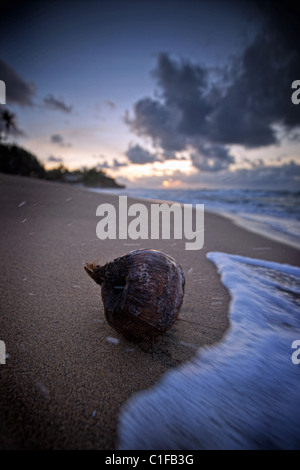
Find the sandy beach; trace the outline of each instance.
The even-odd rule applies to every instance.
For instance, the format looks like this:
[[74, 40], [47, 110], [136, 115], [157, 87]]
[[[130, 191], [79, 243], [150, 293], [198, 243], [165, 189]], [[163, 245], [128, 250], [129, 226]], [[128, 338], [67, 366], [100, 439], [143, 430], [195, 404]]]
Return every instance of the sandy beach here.
[[[218, 275], [215, 265], [206, 259], [207, 252], [218, 251], [300, 266], [299, 250], [244, 230], [226, 218], [205, 212], [205, 238], [203, 250], [187, 251], [184, 247], [185, 240], [110, 240], [100, 241], [96, 235], [96, 207], [103, 202], [118, 203], [118, 197], [93, 193], [83, 188], [0, 174], [1, 225], [1, 289], [0, 340], [5, 342], [7, 356], [6, 364], [0, 364], [0, 449], [116, 449], [118, 414], [123, 404], [135, 393], [154, 385], [165, 372], [193, 357], [197, 348], [220, 341], [229, 325], [228, 313], [230, 298]], [[186, 278], [186, 290], [180, 316], [184, 321], [178, 321], [164, 337], [156, 339], [153, 348], [148, 343], [133, 344], [120, 337], [105, 321], [100, 289], [87, 275], [83, 268], [86, 262], [97, 260], [101, 265], [136, 248], [154, 248], [173, 256], [183, 268]]]

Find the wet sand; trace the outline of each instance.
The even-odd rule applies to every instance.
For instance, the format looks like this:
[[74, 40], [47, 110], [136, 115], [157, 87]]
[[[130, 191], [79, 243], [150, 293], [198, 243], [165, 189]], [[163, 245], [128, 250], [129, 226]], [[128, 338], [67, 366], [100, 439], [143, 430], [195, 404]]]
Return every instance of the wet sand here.
[[[118, 203], [117, 197], [93, 193], [83, 188], [0, 174], [1, 234], [0, 340], [5, 342], [7, 355], [6, 364], [0, 364], [0, 449], [116, 449], [118, 414], [121, 406], [134, 393], [151, 386], [168, 370], [192, 358], [198, 347], [220, 341], [229, 325], [228, 310], [230, 299], [228, 293], [221, 283], [215, 266], [205, 258], [208, 251], [220, 251], [300, 266], [299, 250], [244, 230], [226, 218], [205, 212], [205, 240], [203, 249], [196, 251], [185, 251], [185, 240], [110, 240], [100, 241], [96, 235], [96, 207], [103, 202]], [[153, 346], [147, 343], [133, 344], [120, 337], [105, 321], [99, 286], [88, 277], [83, 268], [86, 262], [97, 260], [100, 265], [136, 248], [151, 248], [160, 250], [174, 257], [183, 268], [186, 278], [186, 290], [180, 316], [184, 321], [178, 321], [164, 337], [156, 340]]]

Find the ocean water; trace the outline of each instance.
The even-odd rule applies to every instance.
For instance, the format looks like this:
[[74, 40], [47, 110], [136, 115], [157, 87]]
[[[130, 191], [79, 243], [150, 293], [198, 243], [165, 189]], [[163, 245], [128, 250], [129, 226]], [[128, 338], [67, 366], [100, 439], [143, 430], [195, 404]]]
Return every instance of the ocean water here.
[[292, 266], [217, 252], [211, 252], [206, 256], [214, 264], [231, 296], [230, 311], [230, 327], [222, 340], [217, 344], [199, 349], [193, 360], [164, 374], [156, 385], [133, 396], [121, 410], [118, 429], [119, 449], [191, 450], [202, 449], [300, 449], [300, 268]]
[[126, 188], [121, 190], [96, 190], [94, 191], [105, 192], [122, 195], [126, 195], [130, 197], [163, 201], [173, 201], [181, 203], [198, 204], [204, 204], [205, 210], [218, 213], [222, 215], [230, 218], [237, 224], [242, 226], [247, 229], [264, 235], [268, 237], [298, 248], [300, 248], [300, 192], [276, 191], [242, 190], [232, 189], [208, 190], [178, 190], [156, 189], [131, 189]]

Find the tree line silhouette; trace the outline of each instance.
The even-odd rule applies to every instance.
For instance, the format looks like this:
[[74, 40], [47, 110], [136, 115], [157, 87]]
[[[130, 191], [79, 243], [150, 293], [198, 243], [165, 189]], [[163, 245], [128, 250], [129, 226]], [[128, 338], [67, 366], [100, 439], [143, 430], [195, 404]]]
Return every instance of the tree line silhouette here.
[[80, 170], [70, 171], [62, 164], [55, 168], [47, 171], [34, 154], [14, 143], [9, 143], [8, 139], [10, 134], [18, 132], [15, 114], [6, 109], [1, 113], [0, 128], [0, 172], [11, 174], [40, 178], [52, 181], [57, 181], [61, 182], [82, 184], [86, 186], [107, 188], [116, 187], [120, 188], [125, 186], [120, 185], [111, 177], [106, 174], [103, 170], [96, 167], [90, 169], [86, 168]]

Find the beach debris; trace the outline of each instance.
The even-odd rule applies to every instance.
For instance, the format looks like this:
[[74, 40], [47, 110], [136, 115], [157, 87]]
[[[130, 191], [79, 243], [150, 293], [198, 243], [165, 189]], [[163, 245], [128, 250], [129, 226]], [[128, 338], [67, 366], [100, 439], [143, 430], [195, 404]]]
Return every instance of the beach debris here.
[[185, 279], [183, 271], [177, 262], [170, 256], [157, 250], [147, 249], [139, 249], [130, 252], [102, 266], [95, 263], [86, 263], [85, 270], [94, 281], [101, 286], [101, 293], [106, 319], [109, 325], [128, 340], [135, 342], [152, 339], [165, 333], [177, 320], [184, 296]]
[[108, 342], [114, 344], [119, 344], [119, 339], [114, 337], [108, 336], [106, 338], [107, 343]]

